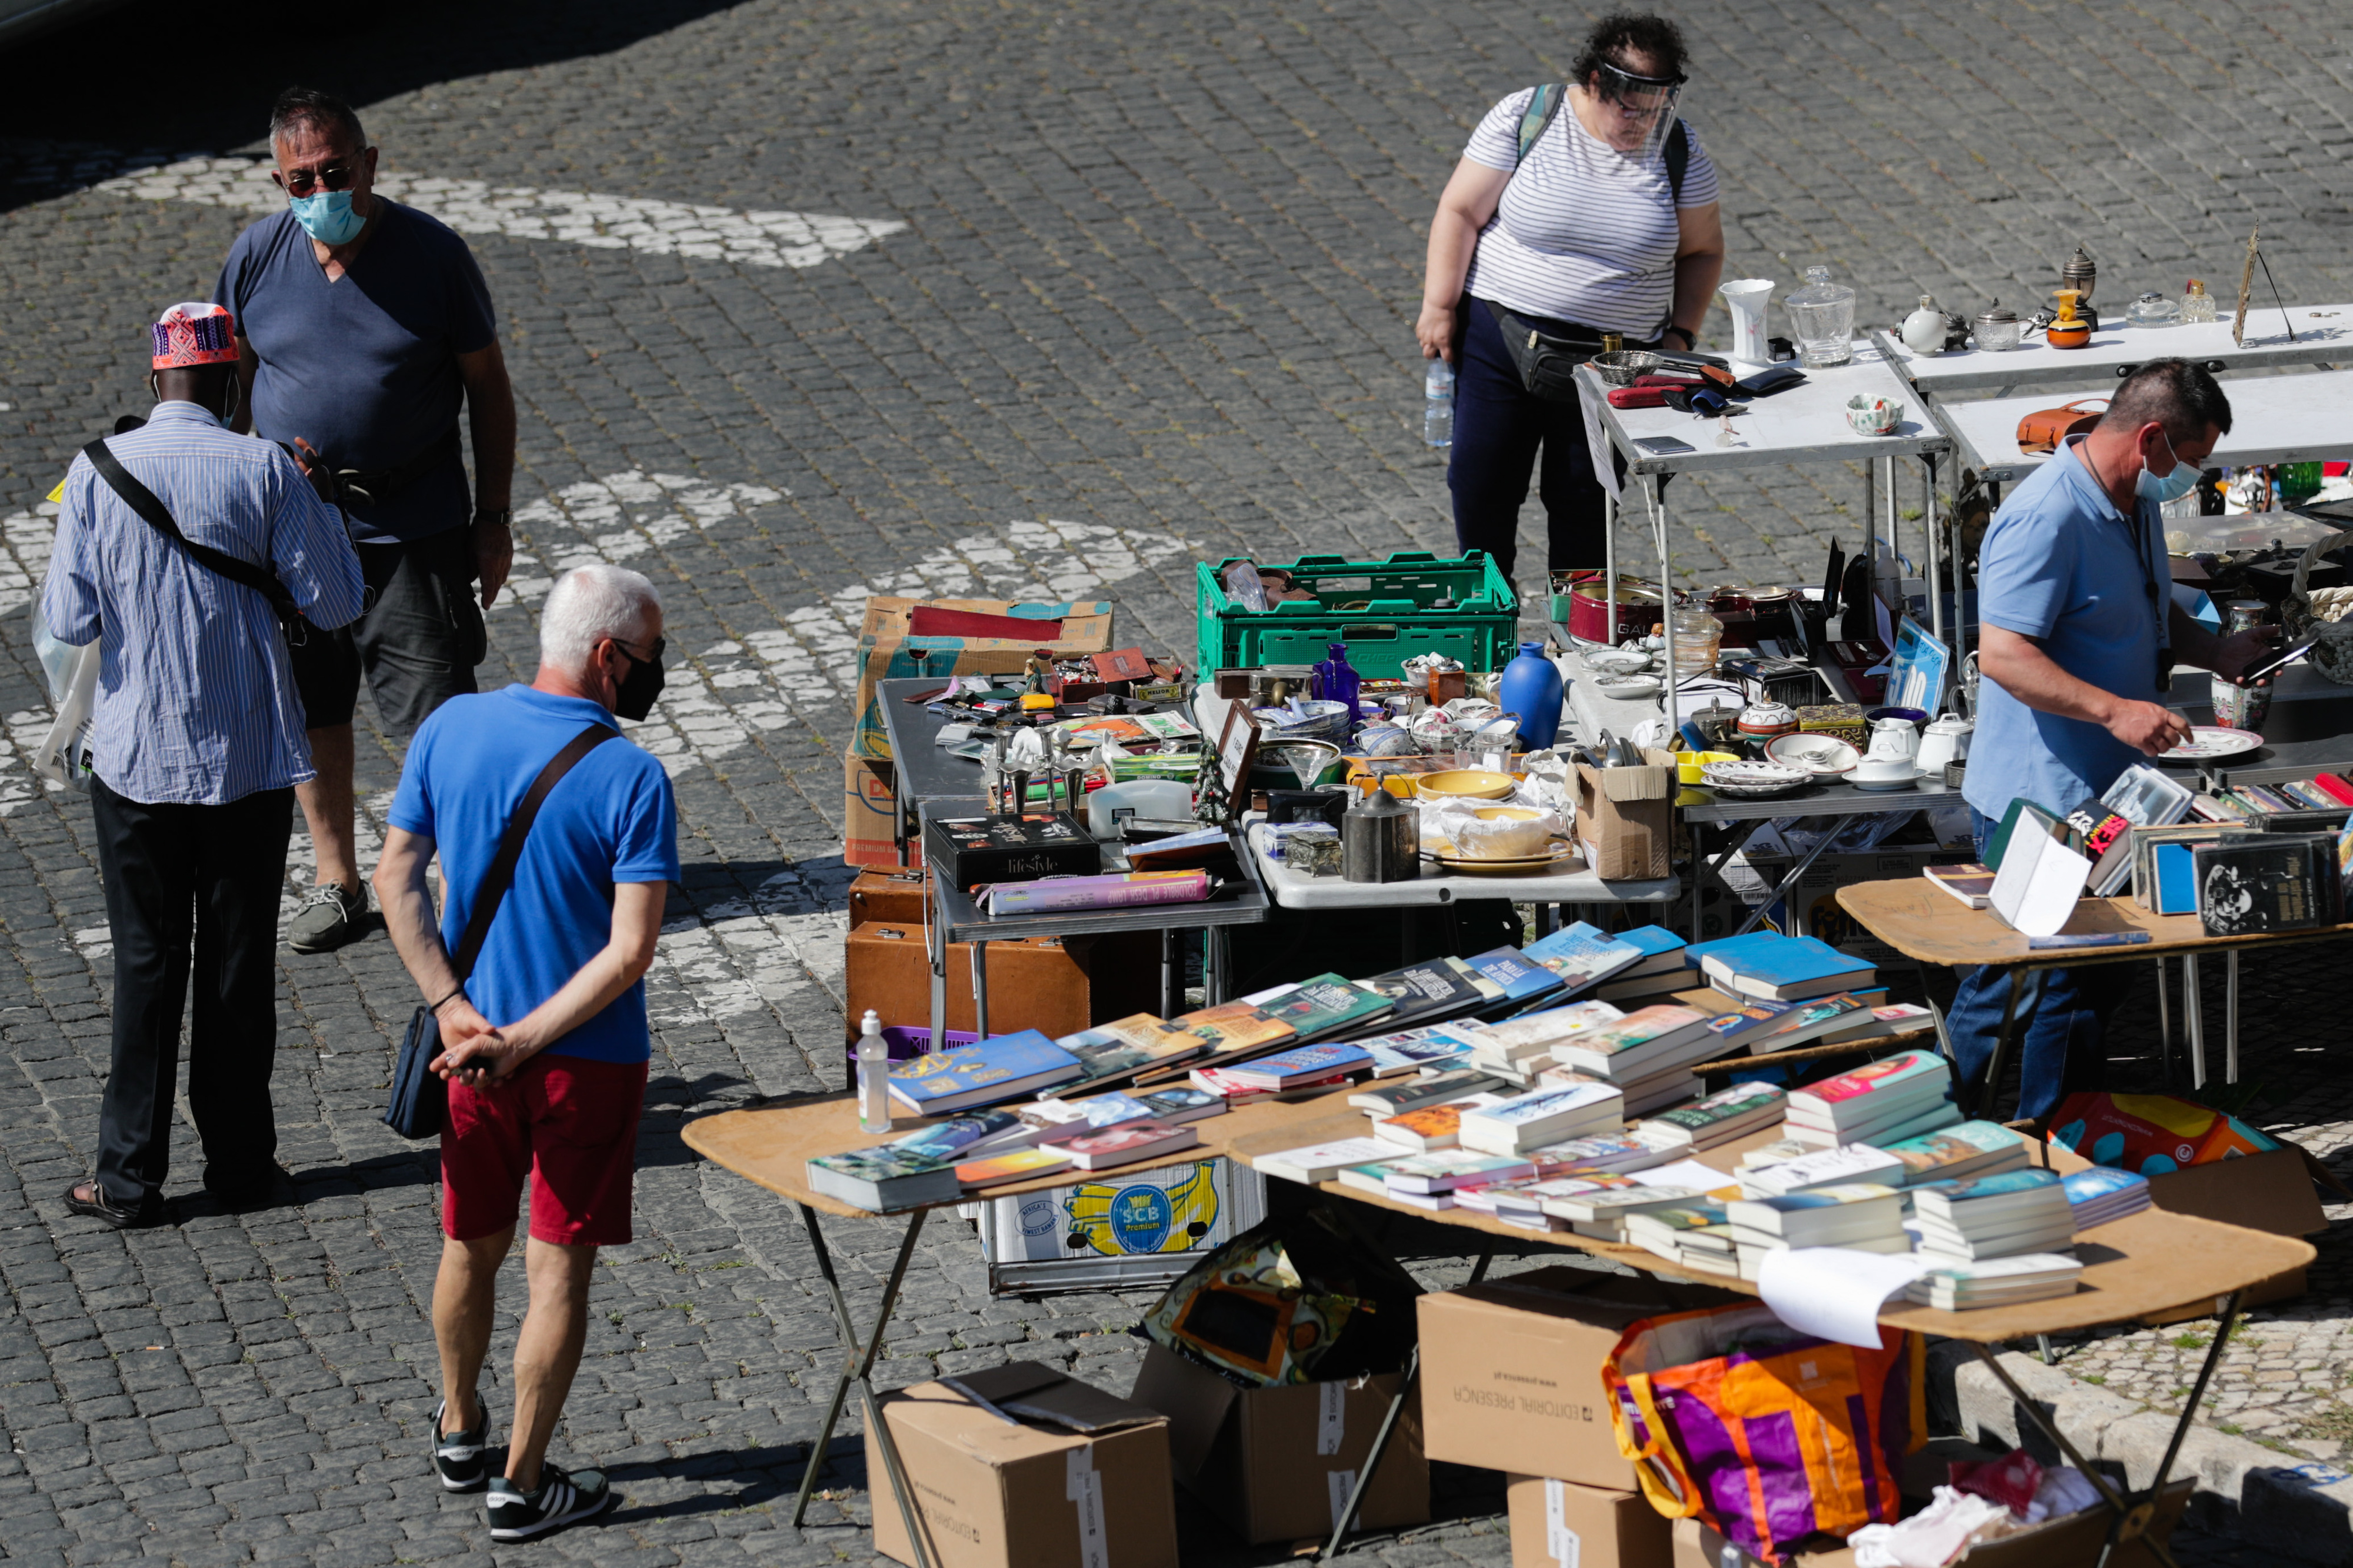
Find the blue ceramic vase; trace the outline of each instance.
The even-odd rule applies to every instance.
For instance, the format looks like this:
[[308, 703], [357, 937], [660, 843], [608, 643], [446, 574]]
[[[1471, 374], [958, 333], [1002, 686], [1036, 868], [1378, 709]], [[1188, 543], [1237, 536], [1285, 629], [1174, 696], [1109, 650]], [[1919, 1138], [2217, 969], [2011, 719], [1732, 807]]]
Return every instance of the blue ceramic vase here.
[[1533, 751], [1552, 747], [1556, 737], [1563, 699], [1563, 682], [1557, 668], [1544, 655], [1541, 642], [1522, 642], [1519, 654], [1504, 670], [1497, 699], [1503, 710], [1520, 715], [1519, 735], [1526, 749]]

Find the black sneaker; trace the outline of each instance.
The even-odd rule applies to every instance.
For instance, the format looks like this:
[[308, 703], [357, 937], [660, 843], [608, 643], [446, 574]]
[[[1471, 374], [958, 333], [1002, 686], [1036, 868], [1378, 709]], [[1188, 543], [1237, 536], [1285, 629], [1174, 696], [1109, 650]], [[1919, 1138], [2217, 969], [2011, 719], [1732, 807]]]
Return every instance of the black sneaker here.
[[470, 1493], [482, 1489], [487, 1479], [487, 1465], [484, 1458], [489, 1423], [488, 1406], [477, 1396], [483, 1414], [474, 1429], [461, 1432], [443, 1432], [442, 1425], [448, 1407], [446, 1400], [438, 1405], [433, 1414], [433, 1464], [443, 1489], [454, 1493]]
[[330, 952], [363, 936], [369, 906], [364, 890], [353, 890], [332, 882], [315, 886], [298, 909], [288, 929], [288, 946], [295, 952], [308, 954]]
[[518, 1542], [534, 1539], [567, 1525], [597, 1517], [614, 1507], [618, 1498], [601, 1471], [588, 1470], [568, 1473], [552, 1463], [543, 1463], [541, 1486], [528, 1494], [518, 1489], [508, 1478], [501, 1476], [491, 1478], [486, 1508], [493, 1542]]

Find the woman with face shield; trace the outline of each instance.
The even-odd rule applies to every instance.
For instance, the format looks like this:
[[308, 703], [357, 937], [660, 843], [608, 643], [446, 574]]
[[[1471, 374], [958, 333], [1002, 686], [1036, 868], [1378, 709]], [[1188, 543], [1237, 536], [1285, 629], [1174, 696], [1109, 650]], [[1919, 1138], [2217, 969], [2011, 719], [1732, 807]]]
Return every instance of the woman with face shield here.
[[1674, 24], [1653, 16], [1607, 16], [1588, 34], [1568, 84], [1521, 89], [1492, 107], [1472, 133], [1433, 218], [1418, 337], [1425, 356], [1447, 358], [1459, 375], [1450, 479], [1459, 547], [1488, 551], [1508, 577], [1516, 566], [1516, 522], [1539, 454], [1552, 570], [1601, 569], [1605, 557], [1602, 490], [1594, 475], [1575, 388], [1541, 376], [1533, 386], [1525, 368], [1529, 333], [1563, 341], [1580, 357], [1599, 350], [1602, 332], [1621, 334], [1627, 346], [1691, 350], [1722, 271], [1725, 247], [1715, 171], [1692, 128], [1676, 115], [1686, 67], [1683, 41]]

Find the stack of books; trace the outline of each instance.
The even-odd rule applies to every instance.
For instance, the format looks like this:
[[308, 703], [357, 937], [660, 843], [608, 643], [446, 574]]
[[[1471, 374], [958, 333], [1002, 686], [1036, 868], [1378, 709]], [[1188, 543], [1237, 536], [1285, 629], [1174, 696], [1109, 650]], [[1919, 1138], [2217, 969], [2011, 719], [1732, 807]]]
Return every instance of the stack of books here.
[[1622, 1020], [1627, 1015], [1612, 1005], [1598, 1001], [1581, 1001], [1529, 1014], [1509, 1021], [1472, 1026], [1467, 1031], [1472, 1043], [1468, 1065], [1523, 1083], [1532, 1077], [1537, 1063], [1549, 1060], [1552, 1047], [1576, 1033]]
[[1662, 927], [1648, 925], [1613, 935], [1611, 942], [1638, 948], [1643, 955], [1597, 985], [1591, 994], [1599, 1000], [1617, 1002], [1652, 1000], [1691, 987], [1691, 975], [1683, 959], [1685, 941]]
[[1734, 1199], [1725, 1206], [1740, 1279], [1756, 1279], [1764, 1257], [1773, 1250], [1829, 1247], [1886, 1254], [1905, 1253], [1913, 1249], [1902, 1218], [1903, 1194], [1894, 1187], [1869, 1183], [1822, 1187], [1778, 1196]]
[[2055, 1172], [2029, 1168], [1958, 1182], [1935, 1183], [1912, 1190], [1915, 1230], [1921, 1253], [1942, 1258], [1974, 1260], [2049, 1251], [2072, 1242], [2074, 1233], [2073, 1215], [2062, 1180]]
[[1618, 1089], [1602, 1083], [1539, 1089], [1467, 1111], [1461, 1118], [1459, 1140], [1464, 1149], [1496, 1155], [1518, 1155], [1571, 1140], [1618, 1131], [1624, 1124], [1625, 1101]]
[[2147, 1177], [2139, 1173], [2112, 1167], [2096, 1166], [2065, 1176], [2062, 1182], [2076, 1232], [2105, 1224], [2150, 1207], [2151, 1199]]
[[1369, 1087], [1348, 1096], [1347, 1104], [1381, 1117], [1393, 1116], [1416, 1108], [1476, 1094], [1500, 1092], [1509, 1087], [1502, 1078], [1472, 1068], [1458, 1068], [1426, 1073], [1419, 1077]]
[[1695, 1097], [1702, 1085], [1689, 1071], [1694, 1064], [1709, 1059], [1719, 1047], [1708, 1026], [1712, 1016], [1687, 1005], [1655, 1003], [1612, 1023], [1574, 1033], [1553, 1047], [1551, 1058], [1561, 1066], [1595, 1076], [1619, 1088], [1625, 1097], [1628, 1115], [1636, 1116]]
[[1425, 1209], [1440, 1210], [1454, 1206], [1459, 1190], [1481, 1188], [1532, 1176], [1535, 1168], [1528, 1160], [1457, 1150], [1407, 1155], [1402, 1159], [1344, 1168], [1337, 1177], [1344, 1184], [1366, 1186], [1366, 1177], [1377, 1169], [1379, 1185], [1366, 1187], [1392, 1200]]
[[1501, 1095], [1477, 1094], [1409, 1110], [1392, 1117], [1375, 1119], [1371, 1127], [1375, 1138], [1409, 1151], [1427, 1152], [1459, 1147], [1461, 1120], [1467, 1112], [1487, 1106], [1502, 1103]]
[[1588, 923], [1578, 921], [1528, 944], [1522, 952], [1523, 958], [1550, 973], [1565, 995], [1576, 995], [1638, 966], [1646, 958], [1642, 946], [1609, 936]]
[[1947, 1062], [1933, 1051], [1915, 1049], [1902, 1052], [1788, 1093], [1788, 1137], [1828, 1147], [1851, 1142], [1885, 1143], [1912, 1138], [1958, 1123], [1963, 1119], [1951, 1099], [1952, 1077]]
[[[1190, 1070], [1187, 1080], [1192, 1088], [1219, 1098], [1229, 1107], [1242, 1105], [1273, 1098], [1282, 1090], [1246, 1083], [1234, 1078], [1235, 1067], [1198, 1067]], [[1319, 1088], [1345, 1083], [1351, 1077], [1348, 1069], [1341, 1068], [1324, 1078], [1305, 1080], [1293, 1085], [1293, 1089]]]
[[1872, 987], [1876, 981], [1875, 967], [1865, 960], [1841, 952], [1813, 937], [1791, 937], [1770, 931], [1757, 931], [1685, 947], [1685, 964], [1697, 969], [1709, 984], [1734, 994], [1786, 1002]]
[[1548, 1176], [1502, 1183], [1483, 1187], [1458, 1190], [1457, 1205], [1491, 1214], [1501, 1222], [1527, 1230], [1546, 1232], [1568, 1229], [1568, 1222], [1546, 1211], [1547, 1200], [1574, 1198], [1599, 1192], [1632, 1190], [1643, 1184], [1628, 1175], [1595, 1172], [1573, 1176]]
[[1928, 1271], [1906, 1286], [1907, 1300], [1941, 1310], [1958, 1311], [2012, 1304], [2073, 1293], [2084, 1266], [2076, 1258], [2063, 1254], [2026, 1254], [1978, 1261], [1942, 1258]]
[[1656, 1132], [1641, 1127], [1631, 1127], [1606, 1133], [1565, 1141], [1530, 1151], [1545, 1168], [1539, 1174], [1622, 1173], [1646, 1169], [1689, 1153], [1689, 1145], [1672, 1142]]
[[811, 1190], [871, 1212], [886, 1213], [954, 1200], [963, 1190], [955, 1171], [971, 1148], [1016, 1126], [1016, 1117], [1004, 1110], [980, 1110], [934, 1123], [892, 1142], [837, 1154], [817, 1156], [806, 1162], [805, 1173]]
[[1703, 1190], [1683, 1184], [1636, 1184], [1625, 1186], [1610, 1186], [1569, 1195], [1547, 1195], [1540, 1201], [1546, 1215], [1568, 1221], [1570, 1229], [1577, 1235], [1623, 1243], [1627, 1238], [1627, 1224], [1633, 1215], [1654, 1210], [1683, 1206], [1705, 1196]]
[[1879, 1145], [1883, 1152], [1901, 1161], [1906, 1168], [1906, 1184], [1915, 1185], [1988, 1175], [2027, 1166], [2029, 1159], [2026, 1138], [1992, 1121], [1970, 1121], [1921, 1136]]
[[1761, 1127], [1778, 1121], [1786, 1112], [1786, 1095], [1778, 1086], [1757, 1083], [1737, 1083], [1727, 1089], [1662, 1112], [1640, 1125], [1692, 1150], [1705, 1150], [1743, 1137]]
[[1408, 1072], [1463, 1065], [1474, 1044], [1472, 1026], [1440, 1024], [1369, 1037], [1356, 1042], [1368, 1053], [1372, 1077], [1381, 1079]]
[[1309, 1085], [1319, 1085], [1370, 1068], [1370, 1054], [1356, 1045], [1333, 1042], [1296, 1047], [1216, 1070], [1221, 1080], [1243, 1089], [1280, 1093]]
[[1830, 1187], [1860, 1184], [1900, 1186], [1905, 1179], [1906, 1166], [1894, 1156], [1869, 1145], [1857, 1144], [1831, 1149], [1815, 1149], [1805, 1154], [1753, 1167], [1745, 1162], [1736, 1176], [1744, 1197], [1762, 1199]]
[[1624, 1226], [1627, 1241], [1694, 1270], [1725, 1277], [1737, 1277], [1739, 1265], [1725, 1204], [1704, 1199], [1683, 1205], [1649, 1210], [1630, 1215]]
[[918, 1116], [941, 1116], [1012, 1100], [1029, 1098], [1039, 1090], [1078, 1079], [1086, 1071], [1081, 1060], [1038, 1030], [1030, 1029], [988, 1038], [955, 1051], [927, 1054], [895, 1067], [889, 1076], [889, 1096], [903, 1109]]
[[1311, 1185], [1335, 1179], [1342, 1168], [1371, 1163], [1391, 1161], [1405, 1155], [1401, 1149], [1365, 1135], [1298, 1147], [1256, 1157], [1250, 1163], [1259, 1173]]

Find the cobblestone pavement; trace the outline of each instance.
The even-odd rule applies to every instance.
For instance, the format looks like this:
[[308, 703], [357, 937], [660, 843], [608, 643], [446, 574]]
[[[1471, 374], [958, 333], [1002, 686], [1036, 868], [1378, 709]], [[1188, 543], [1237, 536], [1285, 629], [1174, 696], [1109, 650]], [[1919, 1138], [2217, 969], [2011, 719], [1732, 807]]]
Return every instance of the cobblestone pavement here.
[[[1442, 468], [1420, 444], [1411, 332], [1424, 218], [1471, 121], [1506, 89], [1562, 72], [1582, 12], [1370, 0], [1111, 7], [524, 0], [504, 7], [412, 5], [383, 29], [271, 5], [214, 18], [234, 43], [133, 94], [91, 90], [99, 52], [186, 34], [184, 11], [144, 4], [18, 54], [0, 122], [0, 255], [14, 310], [0, 353], [0, 1179], [17, 1199], [0, 1208], [0, 1556], [14, 1563], [430, 1562], [490, 1552], [477, 1504], [441, 1497], [426, 1472], [434, 1166], [376, 1121], [393, 1040], [415, 998], [381, 935], [334, 955], [285, 958], [275, 1103], [300, 1206], [228, 1216], [178, 1172], [179, 1225], [125, 1237], [65, 1216], [56, 1194], [90, 1162], [111, 963], [83, 804], [35, 788], [23, 765], [44, 706], [26, 624], [52, 525], [38, 502], [76, 446], [142, 400], [141, 327], [164, 301], [204, 295], [241, 223], [235, 182], [250, 157], [269, 93], [298, 78], [351, 91], [406, 188], [466, 227], [496, 294], [522, 412], [517, 593], [491, 615], [491, 682], [528, 674], [534, 608], [554, 572], [585, 559], [628, 560], [662, 582], [681, 665], [644, 739], [676, 775], [685, 860], [650, 985], [659, 1047], [640, 1157], [637, 1243], [605, 1254], [588, 1354], [555, 1454], [610, 1469], [627, 1506], [543, 1550], [620, 1565], [862, 1560], [869, 1496], [852, 1440], [806, 1531], [785, 1521], [836, 1353], [806, 1234], [775, 1200], [693, 1160], [677, 1136], [691, 1115], [839, 1084], [842, 892], [836, 804], [854, 629], [873, 592], [1110, 596], [1130, 639], [1187, 650], [1193, 559], [1446, 546]], [[1829, 262], [1884, 322], [1926, 289], [1957, 310], [2038, 297], [2079, 239], [2100, 258], [2104, 300], [2229, 272], [2253, 222], [2291, 298], [2346, 299], [2348, 58], [2333, 9], [2315, 4], [1890, 9], [1698, 0], [1679, 9], [1698, 49], [1690, 110], [1724, 172], [1735, 277]], [[1020, 1355], [1124, 1388], [1137, 1363], [1134, 1296], [991, 1300], [967, 1230], [929, 1231], [879, 1373], [887, 1386]], [[1812, 577], [1832, 536], [1856, 544], [1861, 476], [1837, 468], [1677, 487], [1679, 573], [1688, 580]], [[2353, 1286], [2333, 1236], [2309, 1299], [2252, 1321], [2216, 1415], [2324, 1453], [2345, 1417], [2306, 1373], [2332, 1369]], [[2336, 1150], [2346, 1124], [2320, 960], [2250, 965], [2248, 1061], [2263, 1119]], [[1388, 1563], [1506, 1562], [1493, 1477], [1441, 1471], [1441, 1524], [1371, 1546]], [[2072, 1364], [2161, 1398], [2184, 1352], [2135, 1335], [2063, 1348]], [[855, 1310], [871, 1310], [894, 1231], [839, 1227]], [[362, 816], [378, 826], [398, 760], [363, 714]], [[1273, 1562], [1188, 1514], [1188, 1563]]]

